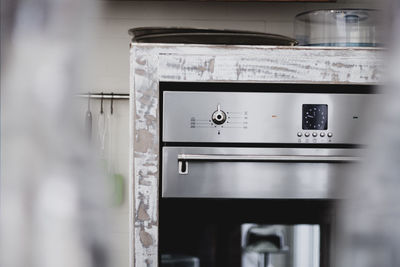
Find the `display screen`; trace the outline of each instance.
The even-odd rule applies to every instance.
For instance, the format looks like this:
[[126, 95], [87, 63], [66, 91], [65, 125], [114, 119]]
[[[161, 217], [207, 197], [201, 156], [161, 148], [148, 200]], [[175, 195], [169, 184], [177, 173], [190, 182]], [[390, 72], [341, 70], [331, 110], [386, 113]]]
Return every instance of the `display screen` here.
[[326, 104], [303, 104], [303, 108], [302, 113], [303, 113], [302, 122], [302, 129], [305, 130], [327, 130], [328, 124], [328, 105]]

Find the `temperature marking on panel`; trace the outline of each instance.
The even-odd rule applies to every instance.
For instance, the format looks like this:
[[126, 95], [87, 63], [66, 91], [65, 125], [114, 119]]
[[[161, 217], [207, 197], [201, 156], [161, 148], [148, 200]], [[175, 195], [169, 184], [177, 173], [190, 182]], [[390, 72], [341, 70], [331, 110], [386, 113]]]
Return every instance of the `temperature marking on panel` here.
[[248, 112], [246, 111], [239, 112], [237, 111], [228, 111], [227, 114], [227, 122], [226, 122], [228, 126], [225, 128], [238, 128], [247, 129], [248, 127]]
[[214, 128], [214, 126], [211, 120], [209, 119], [196, 119], [195, 117], [191, 117], [190, 122], [190, 128]]
[[226, 113], [229, 114], [240, 114], [247, 115], [247, 111], [243, 112], [234, 112], [230, 111]]
[[226, 128], [233, 129], [231, 128], [241, 129], [245, 128], [245, 129], [248, 127], [244, 127], [236, 126], [238, 127], [232, 126], [227, 126], [229, 127], [224, 127]]

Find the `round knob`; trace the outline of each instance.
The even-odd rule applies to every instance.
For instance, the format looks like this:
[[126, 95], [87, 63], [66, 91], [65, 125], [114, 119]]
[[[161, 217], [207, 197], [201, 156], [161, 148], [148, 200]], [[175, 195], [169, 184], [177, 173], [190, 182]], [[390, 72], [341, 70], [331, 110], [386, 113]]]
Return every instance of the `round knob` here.
[[220, 109], [220, 105], [218, 103], [217, 109], [212, 115], [212, 120], [215, 124], [219, 125], [223, 124], [226, 120], [226, 116], [225, 112]]

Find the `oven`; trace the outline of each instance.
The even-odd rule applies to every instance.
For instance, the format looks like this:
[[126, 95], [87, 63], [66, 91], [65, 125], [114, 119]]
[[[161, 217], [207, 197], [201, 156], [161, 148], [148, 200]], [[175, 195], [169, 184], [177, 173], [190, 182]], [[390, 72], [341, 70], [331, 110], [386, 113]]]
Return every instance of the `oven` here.
[[365, 105], [373, 100], [374, 94], [367, 88], [340, 87], [325, 85], [299, 85], [231, 84], [233, 90], [229, 92], [229, 84], [221, 84], [218, 92], [218, 84], [187, 84], [183, 83], [175, 86], [181, 90], [164, 90], [162, 98], [162, 197], [227, 198], [276, 198], [325, 199], [341, 197], [336, 185], [345, 179], [344, 171], [360, 159], [364, 142], [358, 133], [367, 122], [368, 116], [365, 112]]
[[252, 267], [262, 263], [280, 267], [308, 266], [313, 267], [330, 266], [330, 253], [334, 246], [336, 213], [335, 202], [343, 197], [339, 186], [348, 179], [347, 172], [360, 161], [367, 142], [361, 135], [369, 121], [366, 107], [374, 103], [377, 97], [371, 86], [316, 84], [211, 83], [164, 82], [160, 84], [161, 98], [161, 141], [160, 236], [160, 254], [183, 253], [198, 257], [201, 266]]

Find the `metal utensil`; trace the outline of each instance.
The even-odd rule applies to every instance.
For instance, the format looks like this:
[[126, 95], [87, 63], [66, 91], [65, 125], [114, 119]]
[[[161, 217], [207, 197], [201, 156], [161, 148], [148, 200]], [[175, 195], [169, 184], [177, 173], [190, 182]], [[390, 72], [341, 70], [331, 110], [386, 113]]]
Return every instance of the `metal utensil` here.
[[88, 105], [85, 117], [85, 126], [87, 134], [89, 140], [91, 140], [92, 134], [92, 114], [90, 110], [90, 93], [88, 93], [89, 97], [88, 98]]

